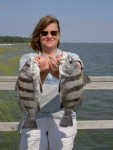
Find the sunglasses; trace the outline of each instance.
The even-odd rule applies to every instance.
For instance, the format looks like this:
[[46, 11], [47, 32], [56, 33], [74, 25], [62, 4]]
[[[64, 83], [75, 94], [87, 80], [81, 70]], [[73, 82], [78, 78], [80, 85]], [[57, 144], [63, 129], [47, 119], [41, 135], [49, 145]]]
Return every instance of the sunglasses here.
[[[50, 31], [51, 35], [53, 36], [57, 36], [58, 32], [59, 31]], [[47, 36], [49, 32], [47, 31], [41, 31], [41, 35], [43, 36]]]

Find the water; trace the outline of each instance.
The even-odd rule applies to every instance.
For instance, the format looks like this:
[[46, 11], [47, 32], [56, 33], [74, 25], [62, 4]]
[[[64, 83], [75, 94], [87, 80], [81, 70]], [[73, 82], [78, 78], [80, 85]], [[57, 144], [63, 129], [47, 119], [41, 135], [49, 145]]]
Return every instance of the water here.
[[[78, 54], [82, 60], [84, 65], [84, 72], [90, 76], [113, 76], [113, 44], [103, 43], [61, 43], [60, 48], [60, 49]], [[113, 120], [113, 90], [87, 90], [85, 91], [86, 95], [86, 99], [83, 104], [80, 110], [78, 110], [77, 115], [77, 120]], [[75, 139], [75, 143], [74, 148], [73, 150], [113, 150], [113, 130], [109, 129], [107, 130], [78, 130], [78, 133]], [[9, 50], [3, 55], [2, 56], [2, 61], [6, 60], [10, 57], [15, 56], [17, 55], [21, 57], [22, 55], [32, 51], [29, 49], [27, 49], [27, 45], [24, 45], [19, 47], [23, 50], [22, 51], [18, 50], [13, 51]], [[15, 75], [17, 75], [17, 71], [15, 71]], [[7, 150], [3, 148], [2, 148], [1, 150]], [[17, 148], [13, 149], [16, 150], [16, 149]], [[18, 69], [17, 67], [16, 70]]]
[[99, 76], [103, 75], [101, 76], [106, 76], [113, 75], [113, 44], [109, 44], [105, 43], [103, 44], [99, 43], [93, 44], [95, 43], [87, 43], [89, 44], [85, 43], [76, 43], [71, 44], [61, 44], [61, 48], [64, 50], [74, 52], [78, 54], [82, 60], [84, 64], [85, 68], [85, 72], [89, 73], [87, 74], [89, 75], [96, 76], [100, 75]]
[[[102, 44], [98, 43], [93, 44], [93, 43], [88, 44], [88, 43], [76, 43], [71, 44], [63, 44], [61, 45], [61, 49], [68, 51], [74, 52], [78, 54], [82, 60], [85, 68], [84, 67], [84, 72], [91, 76], [113, 76], [113, 44], [109, 44], [105, 43]], [[87, 97], [83, 104], [81, 108], [77, 113], [77, 120], [112, 120], [113, 118], [113, 90], [89, 90], [85, 91]], [[75, 141], [74, 150], [104, 150], [108, 149], [109, 150], [113, 150], [113, 130], [78, 130], [78, 133], [75, 139]]]

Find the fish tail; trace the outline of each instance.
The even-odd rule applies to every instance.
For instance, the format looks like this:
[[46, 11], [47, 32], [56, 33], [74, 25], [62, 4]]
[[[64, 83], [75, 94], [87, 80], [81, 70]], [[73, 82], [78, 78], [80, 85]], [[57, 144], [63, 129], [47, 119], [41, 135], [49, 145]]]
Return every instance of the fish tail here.
[[85, 85], [90, 83], [91, 81], [91, 79], [89, 78], [90, 77], [85, 74], [83, 74], [83, 86], [85, 86]]
[[63, 127], [73, 126], [72, 116], [70, 115], [71, 116], [66, 116], [64, 115], [61, 120], [60, 122], [60, 126]]
[[67, 107], [64, 111], [64, 114], [60, 122], [60, 126], [63, 127], [73, 126], [73, 122], [71, 112], [72, 114], [72, 110], [68, 108]]
[[22, 129], [26, 128], [33, 129], [37, 129], [37, 124], [35, 119], [32, 119], [28, 118], [24, 123], [22, 127]]

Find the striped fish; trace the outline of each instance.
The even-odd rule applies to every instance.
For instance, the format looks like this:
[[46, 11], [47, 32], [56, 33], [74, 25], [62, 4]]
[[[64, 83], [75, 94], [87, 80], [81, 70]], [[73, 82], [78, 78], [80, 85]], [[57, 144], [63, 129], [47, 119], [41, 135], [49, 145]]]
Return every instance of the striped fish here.
[[40, 76], [40, 70], [37, 62], [33, 59], [29, 59], [23, 67], [19, 73], [18, 78], [16, 84], [16, 89], [18, 92], [18, 103], [20, 107], [23, 112], [28, 114], [28, 116], [25, 122], [22, 127], [22, 128], [26, 128], [35, 129], [37, 128], [37, 126], [35, 118], [35, 113], [36, 111], [40, 111], [40, 94], [42, 91], [41, 81]]
[[73, 58], [65, 53], [63, 53], [61, 59], [59, 61], [59, 89], [61, 105], [61, 108], [64, 108], [64, 114], [60, 122], [60, 126], [64, 127], [73, 126], [72, 115], [72, 111], [77, 111], [80, 107], [81, 106], [85, 96], [84, 93], [83, 86], [86, 84], [90, 83], [90, 79], [87, 75], [83, 74], [83, 73], [79, 66], [75, 62]]

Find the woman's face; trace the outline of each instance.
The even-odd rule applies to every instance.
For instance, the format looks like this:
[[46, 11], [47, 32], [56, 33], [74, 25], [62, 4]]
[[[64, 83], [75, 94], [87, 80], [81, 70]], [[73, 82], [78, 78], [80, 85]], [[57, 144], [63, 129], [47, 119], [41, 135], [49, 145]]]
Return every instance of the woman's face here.
[[57, 49], [57, 45], [60, 37], [60, 33], [59, 33], [57, 24], [56, 23], [52, 23], [46, 27], [40, 34], [40, 40], [42, 51], [42, 52], [45, 51], [49, 51], [56, 50]]

